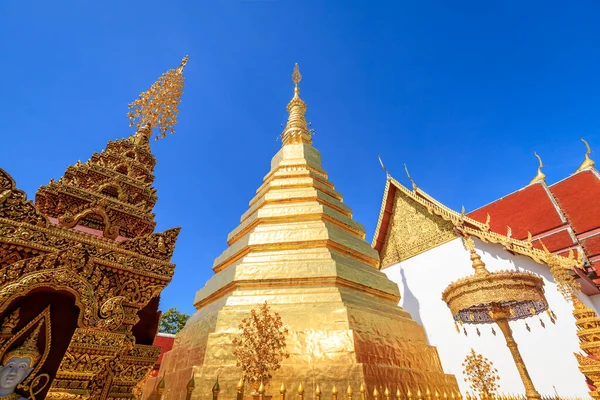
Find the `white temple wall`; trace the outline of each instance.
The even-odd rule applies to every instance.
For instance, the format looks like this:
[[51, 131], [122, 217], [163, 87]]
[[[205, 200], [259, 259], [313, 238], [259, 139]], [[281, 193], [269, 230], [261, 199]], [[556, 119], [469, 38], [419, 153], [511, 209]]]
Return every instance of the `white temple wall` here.
[[[442, 291], [452, 282], [473, 273], [469, 254], [459, 238], [383, 270], [389, 278], [398, 284], [402, 296], [399, 305], [409, 312], [416, 321], [424, 326], [430, 344], [437, 347], [445, 373], [455, 374], [462, 393], [470, 391], [462, 372], [462, 363], [472, 348], [492, 361], [500, 374], [499, 391], [505, 393], [524, 393], [524, 387], [500, 329], [494, 325], [496, 336], [491, 333], [492, 325], [479, 325], [481, 336], [477, 335], [475, 325], [464, 325], [469, 336], [457, 332], [449, 309], [441, 298]], [[579, 371], [574, 352], [580, 352], [571, 303], [566, 302], [558, 291], [547, 266], [540, 265], [525, 256], [513, 256], [498, 245], [485, 243], [475, 238], [476, 249], [490, 271], [505, 270], [528, 270], [544, 278], [545, 291], [549, 306], [557, 316], [556, 324], [552, 324], [545, 313], [540, 316], [547, 327], [542, 328], [539, 316], [510, 323], [513, 333], [536, 389], [543, 395], [552, 395], [556, 392], [561, 396], [587, 396], [588, 390], [584, 377]], [[596, 305], [600, 304], [600, 295], [593, 299], [581, 294], [583, 302], [597, 310]], [[531, 332], [526, 331], [525, 322], [529, 324]]]

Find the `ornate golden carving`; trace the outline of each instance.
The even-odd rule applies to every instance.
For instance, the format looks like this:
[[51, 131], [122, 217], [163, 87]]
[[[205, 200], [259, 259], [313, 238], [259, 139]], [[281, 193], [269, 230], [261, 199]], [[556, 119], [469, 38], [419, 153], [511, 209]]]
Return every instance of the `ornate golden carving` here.
[[19, 222], [25, 222], [33, 225], [48, 226], [48, 219], [35, 207], [31, 201], [26, 200], [26, 194], [22, 191], [16, 188], [15, 182], [7, 172], [0, 168], [0, 218], [5, 218]]
[[459, 236], [453, 231], [454, 226], [451, 221], [447, 221], [437, 215], [428, 213], [426, 207], [400, 194], [395, 197], [392, 214], [388, 229], [389, 240], [385, 243], [380, 255], [382, 265], [392, 265], [412, 257], [453, 239]]

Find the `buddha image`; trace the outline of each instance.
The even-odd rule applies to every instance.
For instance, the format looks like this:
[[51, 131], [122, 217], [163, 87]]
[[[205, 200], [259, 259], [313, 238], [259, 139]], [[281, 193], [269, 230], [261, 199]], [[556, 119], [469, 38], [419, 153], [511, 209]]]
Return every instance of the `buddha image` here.
[[41, 321], [31, 335], [26, 339], [22, 345], [10, 350], [5, 354], [0, 370], [0, 400], [11, 399], [9, 400], [26, 399], [15, 393], [15, 389], [29, 376], [34, 369], [41, 356], [37, 345], [40, 329], [42, 324]]

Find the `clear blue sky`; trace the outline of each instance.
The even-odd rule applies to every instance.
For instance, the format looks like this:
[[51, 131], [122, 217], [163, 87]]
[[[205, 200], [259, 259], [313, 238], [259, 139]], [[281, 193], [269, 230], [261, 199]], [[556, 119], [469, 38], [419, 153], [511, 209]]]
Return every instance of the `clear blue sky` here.
[[67, 166], [104, 148], [107, 141], [128, 136], [127, 106], [163, 72], [178, 65], [184, 54], [190, 54], [177, 134], [152, 145], [158, 160], [156, 172], [158, 230], [183, 226], [173, 261], [177, 263], [175, 278], [163, 294], [161, 308], [176, 306], [191, 313], [194, 294], [211, 275], [212, 260], [225, 249], [227, 232], [235, 228], [280, 145], [276, 140], [287, 117], [285, 107], [293, 92], [290, 76], [294, 62], [299, 62], [303, 76], [302, 96], [308, 105], [308, 118], [316, 129], [315, 146], [322, 152], [324, 167], [372, 239], [386, 178], [377, 161], [378, 152], [393, 176], [405, 182], [403, 167], [405, 161], [419, 186], [452, 208], [471, 210], [526, 185], [535, 174], [537, 162], [532, 154], [535, 149], [543, 158], [549, 183], [560, 180], [575, 170], [583, 158], [584, 148], [578, 137], [587, 138], [600, 159], [600, 4], [596, 0], [567, 2], [409, 1], [238, 1], [234, 0], [178, 1], [43, 1], [5, 0], [0, 3], [0, 107], [1, 125], [0, 164], [33, 199], [37, 187], [61, 176]]

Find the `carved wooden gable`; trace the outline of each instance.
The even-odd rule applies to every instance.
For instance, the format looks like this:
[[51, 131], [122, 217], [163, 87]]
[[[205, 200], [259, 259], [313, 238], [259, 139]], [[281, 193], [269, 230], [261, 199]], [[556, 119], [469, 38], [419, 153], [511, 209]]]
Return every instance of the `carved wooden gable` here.
[[380, 253], [381, 259], [381, 267], [385, 268], [412, 257], [451, 240], [458, 236], [453, 230], [454, 226], [451, 221], [446, 221], [441, 217], [431, 213], [423, 206], [406, 196], [400, 191], [396, 191], [394, 200], [393, 209], [383, 247]]
[[40, 226], [47, 226], [48, 222], [47, 218], [39, 212], [32, 202], [26, 200], [26, 194], [22, 191], [16, 188], [16, 184], [12, 178], [7, 172], [0, 168], [0, 218], [6, 218], [18, 222], [23, 222]]

